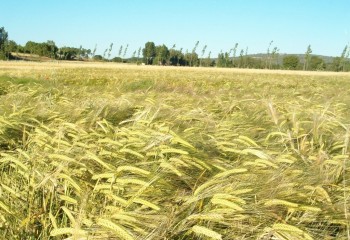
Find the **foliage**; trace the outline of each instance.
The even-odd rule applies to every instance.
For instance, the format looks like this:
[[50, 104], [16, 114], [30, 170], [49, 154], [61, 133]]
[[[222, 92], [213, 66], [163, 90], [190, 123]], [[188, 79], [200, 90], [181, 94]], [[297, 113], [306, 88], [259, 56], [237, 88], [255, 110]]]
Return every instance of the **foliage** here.
[[182, 71], [159, 68], [91, 68], [59, 68], [58, 72], [49, 65], [46, 70], [41, 67], [36, 69], [0, 70], [0, 205], [0, 231], [4, 239], [246, 239], [346, 239], [349, 233], [348, 215], [350, 203], [349, 173], [350, 97], [348, 76], [337, 75], [333, 76], [241, 73], [237, 75], [228, 70], [210, 69], [186, 69]]
[[310, 55], [312, 52], [311, 45], [308, 45], [307, 49], [304, 56], [304, 63], [303, 70], [308, 70], [309, 68], [310, 61], [311, 55]]
[[[85, 49], [81, 47], [80, 48], [68, 47], [62, 47], [58, 49], [57, 54], [57, 58], [61, 60], [78, 60], [87, 59], [91, 53], [91, 50], [89, 49]], [[97, 55], [93, 57], [95, 58], [93, 59], [98, 59]]]
[[6, 59], [6, 54], [8, 53], [5, 48], [6, 44], [8, 40], [8, 33], [6, 32], [4, 27], [1, 27], [0, 30], [0, 60]]
[[216, 66], [219, 67], [232, 67], [233, 63], [231, 59], [228, 57], [230, 57], [228, 52], [222, 53], [224, 52], [222, 52], [218, 54], [217, 62]]
[[145, 44], [145, 48], [142, 50], [144, 59], [145, 59], [145, 63], [148, 65], [153, 63], [153, 59], [156, 55], [156, 48], [154, 43], [152, 42], [148, 42]]
[[[123, 62], [123, 59], [119, 57], [116, 57], [111, 60], [113, 62]], [[101, 55], [101, 59], [102, 61], [102, 57]]]
[[4, 50], [4, 46], [8, 39], [8, 32], [6, 32], [4, 27], [1, 27], [0, 30], [0, 51], [3, 51]]
[[[104, 60], [102, 59], [104, 58], [100, 55], [95, 55], [93, 58], [93, 60], [100, 61]], [[113, 58], [112, 61], [114, 60]]]
[[[258, 54], [248, 55], [248, 47], [239, 51], [237, 42], [232, 48], [227, 51], [221, 51], [216, 58], [211, 58], [211, 52], [210, 50], [207, 57], [203, 56], [207, 53], [207, 45], [204, 45], [199, 56], [196, 52], [199, 46], [199, 41], [196, 42], [192, 50], [187, 49], [184, 53], [182, 48], [177, 49], [175, 44], [170, 48], [163, 44], [157, 45], [150, 41], [145, 44], [144, 48], [140, 47], [132, 52], [132, 56], [127, 56], [129, 45], [120, 45], [119, 50], [114, 58], [112, 52], [114, 44], [110, 43], [109, 47], [105, 48], [101, 59], [99, 56], [95, 57], [97, 49], [97, 44], [93, 50], [83, 48], [81, 44], [79, 48], [66, 46], [58, 48], [53, 40], [49, 40], [46, 42], [40, 43], [29, 41], [23, 46], [8, 38], [8, 34], [3, 27], [0, 30], [0, 59], [16, 60], [24, 60], [37, 61], [54, 59], [61, 60], [79, 60], [84, 61], [90, 59], [100, 61], [106, 61], [139, 64], [143, 62], [147, 65], [160, 65], [183, 66], [198, 67], [196, 66], [211, 67], [215, 66], [228, 68], [283, 69], [295, 70], [293, 69], [315, 70], [317, 71], [322, 70], [342, 72], [350, 71], [350, 63], [349, 58], [350, 52], [350, 48], [347, 44], [339, 57], [313, 56], [310, 44], [304, 54], [296, 55], [303, 64], [296, 64], [296, 58], [288, 57], [284, 66], [279, 53], [280, 49], [276, 46], [273, 46], [273, 41], [270, 41], [267, 50], [265, 54]], [[143, 59], [140, 57], [142, 50]]]
[[197, 53], [193, 52], [189, 53], [186, 53], [184, 56], [184, 65], [187, 66], [199, 66], [199, 58]]
[[163, 44], [164, 45], [156, 46], [155, 52], [156, 50], [156, 57], [155, 62], [159, 65], [163, 65], [165, 64], [167, 60], [169, 55], [169, 51], [167, 47]]
[[298, 68], [300, 61], [298, 56], [292, 55], [287, 55], [283, 57], [283, 67], [284, 69], [295, 70]]
[[310, 70], [325, 70], [326, 65], [323, 59], [317, 56], [311, 56], [310, 61]]
[[34, 42], [32, 41], [28, 41], [24, 47], [25, 52], [27, 53], [34, 54], [47, 57], [55, 58], [58, 49], [54, 42], [49, 40], [47, 42], [39, 43]]
[[183, 66], [185, 65], [185, 61], [184, 56], [181, 50], [170, 49], [169, 52], [169, 65], [176, 66]]

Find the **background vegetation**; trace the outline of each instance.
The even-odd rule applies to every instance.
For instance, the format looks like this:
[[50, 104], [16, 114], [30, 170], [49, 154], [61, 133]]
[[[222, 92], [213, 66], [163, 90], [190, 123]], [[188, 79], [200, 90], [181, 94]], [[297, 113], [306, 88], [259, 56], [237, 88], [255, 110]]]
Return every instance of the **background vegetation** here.
[[[294, 55], [288, 54], [280, 54], [280, 50], [275, 46], [272, 40], [268, 45], [266, 53], [260, 54], [249, 54], [248, 47], [240, 48], [238, 43], [234, 44], [232, 48], [225, 52], [221, 51], [217, 57], [213, 56], [205, 44], [201, 49], [198, 40], [194, 45], [193, 49], [177, 49], [175, 44], [170, 48], [163, 44], [157, 45], [153, 42], [146, 42], [144, 48], [140, 47], [132, 52], [131, 57], [127, 57], [128, 51], [131, 52], [128, 44], [122, 45], [117, 49], [113, 48], [114, 44], [112, 42], [109, 47], [103, 50], [103, 55], [96, 55], [97, 44], [93, 50], [81, 47], [64, 47], [58, 48], [54, 41], [50, 40], [46, 42], [40, 43], [29, 41], [23, 46], [8, 38], [8, 34], [3, 27], [0, 30], [0, 59], [37, 60], [75, 60], [86, 61], [90, 60], [99, 61], [125, 62], [137, 64], [143, 63], [147, 65], [167, 65], [171, 66], [208, 67], [243, 68], [268, 69], [304, 70], [321, 71], [350, 71], [350, 62], [349, 58], [350, 50], [350, 46], [346, 45], [339, 57], [331, 57], [312, 55], [311, 44], [307, 48], [305, 54]], [[112, 55], [117, 57], [111, 58]]]
[[121, 67], [111, 69], [103, 68], [62, 68], [53, 63], [37, 68], [0, 68], [0, 232], [3, 239], [265, 239], [350, 239], [349, 210], [350, 203], [349, 172], [350, 95], [349, 76], [344, 74], [332, 75], [261, 74], [237, 72], [221, 69]]

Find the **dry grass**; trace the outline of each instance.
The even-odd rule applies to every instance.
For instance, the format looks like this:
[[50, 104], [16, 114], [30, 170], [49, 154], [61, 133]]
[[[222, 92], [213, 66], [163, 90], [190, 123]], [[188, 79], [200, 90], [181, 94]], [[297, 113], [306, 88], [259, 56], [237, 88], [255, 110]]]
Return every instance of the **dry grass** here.
[[349, 239], [349, 181], [350, 90], [349, 75], [331, 73], [159, 67], [137, 66], [103, 63], [16, 63], [0, 62], [0, 233], [4, 239], [268, 239]]
[[291, 75], [316, 76], [350, 76], [350, 72], [337, 72], [315, 71], [305, 71], [283, 70], [254, 69], [223, 68], [214, 68], [198, 67], [194, 68], [184, 67], [162, 66], [146, 66], [130, 64], [111, 63], [105, 62], [86, 62], [78, 61], [74, 62], [70, 61], [47, 61], [39, 63], [37, 62], [31, 62], [17, 61], [19, 62], [0, 61], [0, 70], [15, 69], [19, 71], [32, 70], [62, 69], [71, 68], [94, 68], [117, 69], [133, 69], [137, 70], [144, 69], [171, 71], [177, 70], [194, 72], [194, 71], [214, 73], [215, 72], [244, 73], [261, 74], [268, 74]]

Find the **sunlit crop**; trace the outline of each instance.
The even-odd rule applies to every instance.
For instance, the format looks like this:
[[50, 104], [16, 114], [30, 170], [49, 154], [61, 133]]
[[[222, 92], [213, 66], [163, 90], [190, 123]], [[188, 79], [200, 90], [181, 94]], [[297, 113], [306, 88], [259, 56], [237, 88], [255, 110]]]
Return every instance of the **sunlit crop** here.
[[43, 65], [37, 64], [26, 66], [4, 67], [0, 72], [0, 235], [4, 239], [245, 239], [349, 239], [350, 181], [349, 145], [350, 125], [350, 91], [349, 74], [303, 74], [296, 72], [266, 72], [206, 69], [135, 67], [68, 66], [55, 63]]

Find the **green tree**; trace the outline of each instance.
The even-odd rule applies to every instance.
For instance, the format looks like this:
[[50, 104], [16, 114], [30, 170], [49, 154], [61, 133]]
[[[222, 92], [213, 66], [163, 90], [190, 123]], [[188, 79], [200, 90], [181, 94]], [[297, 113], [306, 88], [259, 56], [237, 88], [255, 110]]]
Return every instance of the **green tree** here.
[[163, 45], [156, 46], [156, 63], [159, 65], [163, 65], [165, 64], [167, 60], [169, 55], [169, 51], [167, 47], [163, 44]]
[[176, 52], [174, 51], [176, 46], [176, 44], [172, 44], [174, 45], [169, 49], [169, 52], [167, 60], [167, 64], [169, 65], [173, 65], [171, 62], [171, 57], [173, 56], [170, 54]]
[[49, 40], [47, 42], [41, 43], [37, 43], [32, 41], [28, 41], [25, 46], [23, 50], [27, 53], [34, 54], [41, 56], [49, 57], [51, 58], [55, 58], [58, 51], [58, 49], [54, 42], [55, 41]]
[[245, 50], [241, 49], [239, 59], [239, 68], [242, 68], [244, 65], [244, 51]]
[[232, 64], [234, 68], [235, 66], [235, 61], [238, 45], [238, 44], [237, 42], [232, 50], [233, 53], [232, 58]]
[[77, 58], [79, 50], [78, 48], [66, 47], [62, 47], [58, 50], [57, 54], [58, 58], [62, 60], [72, 60]]
[[344, 48], [340, 57], [340, 61], [339, 65], [341, 66], [339, 66], [341, 69], [341, 71], [345, 71], [345, 67], [347, 60], [348, 56], [349, 58], [350, 49], [348, 45], [347, 44]]
[[8, 32], [6, 32], [4, 27], [1, 27], [0, 30], [0, 59], [9, 59], [10, 57], [10, 51], [6, 49], [8, 49]]
[[100, 55], [94, 55], [93, 58], [93, 60], [98, 61], [102, 61], [103, 59], [104, 58]]
[[274, 68], [277, 67], [278, 63], [279, 49], [276, 47], [274, 47], [271, 54], [270, 63], [270, 68], [269, 66], [270, 70], [273, 66], [272, 64], [276, 65], [274, 67]]
[[225, 52], [224, 55], [225, 68], [226, 66], [227, 68], [230, 63], [229, 60], [231, 52], [231, 49], [229, 52]]
[[96, 59], [94, 58], [97, 50], [97, 44], [95, 44], [95, 46], [92, 52], [92, 59]]
[[309, 65], [309, 69], [312, 70], [318, 70], [316, 71], [324, 70], [325, 68], [325, 63], [323, 59], [317, 56], [311, 56]]
[[216, 66], [219, 67], [224, 67], [225, 65], [225, 55], [222, 50], [221, 50], [219, 54], [218, 54]]
[[185, 65], [185, 63], [184, 56], [182, 52], [182, 48], [179, 50], [173, 49], [173, 48], [169, 50], [169, 64], [173, 66], [180, 66]]
[[49, 40], [45, 43], [47, 44], [44, 44], [47, 50], [47, 53], [45, 53], [51, 57], [49, 58], [55, 59], [56, 57], [56, 53], [57, 55], [58, 48], [53, 40]]
[[197, 56], [197, 61], [198, 59], [198, 55], [196, 54], [196, 50], [199, 44], [199, 41], [197, 41], [193, 49], [192, 50], [190, 57], [190, 66], [193, 66], [195, 61], [193, 60], [195, 60], [195, 56]]
[[336, 71], [337, 72], [342, 70], [341, 64], [342, 62], [341, 57], [335, 57], [335, 59], [334, 57], [330, 67], [332, 71]]
[[[182, 54], [183, 48], [180, 48], [179, 53], [179, 54], [182, 58], [182, 62], [184, 62], [180, 65], [186, 65], [184, 63], [185, 61], [183, 53]], [[177, 60], [178, 58], [177, 62], [177, 64], [179, 67], [181, 58], [178, 57]]]
[[287, 55], [283, 57], [283, 68], [285, 69], [292, 70], [296, 70], [298, 68], [300, 61], [298, 56], [292, 55]]
[[184, 56], [184, 60], [185, 60], [183, 64], [180, 65], [191, 66], [198, 66], [199, 64], [199, 59], [198, 54], [194, 52], [193, 54], [193, 52], [189, 53], [187, 50], [186, 53]]
[[106, 48], [103, 54], [103, 59], [105, 59], [107, 51], [109, 50]]
[[[58, 49], [56, 55], [58, 59], [63, 60], [61, 59], [70, 60], [74, 60], [84, 58], [88, 58], [91, 53], [91, 51], [90, 49], [86, 49], [82, 47], [78, 48], [70, 47], [62, 47]], [[93, 55], [93, 56], [94, 61], [95, 60], [99, 58], [95, 58], [96, 55]]]
[[123, 57], [124, 60], [126, 56], [128, 50], [129, 44], [127, 44], [124, 50]]
[[271, 59], [270, 49], [273, 42], [273, 41], [274, 40], [270, 41], [269, 45], [268, 45], [266, 57], [265, 62], [265, 68], [269, 68], [268, 69], [270, 68], [270, 64], [271, 60], [270, 57]]
[[123, 45], [121, 45], [118, 52], [118, 57], [121, 58], [122, 56], [123, 49]]
[[113, 43], [111, 43], [109, 48], [108, 51], [108, 61], [110, 59], [111, 53], [113, 47]]
[[215, 61], [211, 59], [211, 51], [209, 51], [206, 62], [206, 64], [205, 64], [207, 67], [214, 66], [215, 62]]
[[153, 60], [156, 55], [156, 48], [154, 42], [147, 42], [143, 50], [143, 56], [147, 65], [151, 65], [153, 64]]
[[202, 66], [202, 60], [204, 56], [207, 46], [208, 45], [205, 45], [202, 50], [201, 55], [200, 62], [200, 66]]
[[5, 45], [5, 44], [8, 40], [8, 33], [6, 32], [4, 27], [1, 27], [0, 30], [0, 50], [2, 50], [3, 52]]
[[141, 53], [142, 49], [140, 46], [137, 53], [137, 64], [139, 64], [139, 60]]
[[308, 70], [309, 66], [310, 58], [311, 56], [310, 55], [312, 52], [311, 45], [308, 45], [307, 49], [304, 56], [304, 64], [303, 68], [304, 72], [306, 70]]
[[15, 41], [11, 40], [10, 40], [5, 44], [5, 48], [7, 52], [16, 52], [19, 46]]

